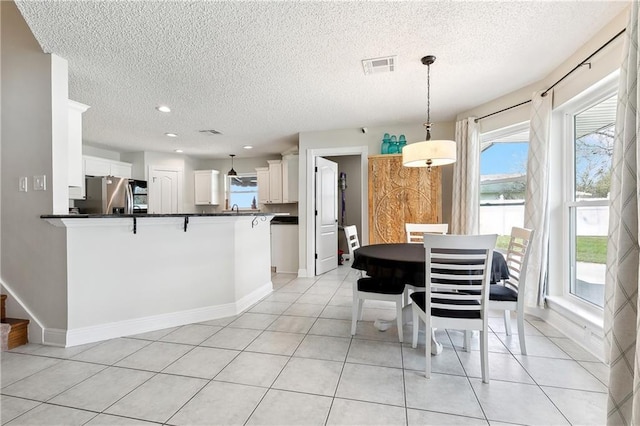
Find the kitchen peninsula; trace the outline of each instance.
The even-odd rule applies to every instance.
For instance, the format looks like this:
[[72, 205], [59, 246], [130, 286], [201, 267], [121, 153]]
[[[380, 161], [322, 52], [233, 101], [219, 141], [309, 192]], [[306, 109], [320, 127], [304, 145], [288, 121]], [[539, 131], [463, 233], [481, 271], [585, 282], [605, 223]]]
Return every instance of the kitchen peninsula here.
[[274, 215], [261, 213], [213, 214], [66, 215], [41, 215], [42, 219], [57, 227], [66, 228], [67, 288], [67, 330], [44, 330], [45, 339], [52, 344], [71, 346], [192, 323], [196, 323], [238, 314], [272, 291], [270, 268], [270, 221]]

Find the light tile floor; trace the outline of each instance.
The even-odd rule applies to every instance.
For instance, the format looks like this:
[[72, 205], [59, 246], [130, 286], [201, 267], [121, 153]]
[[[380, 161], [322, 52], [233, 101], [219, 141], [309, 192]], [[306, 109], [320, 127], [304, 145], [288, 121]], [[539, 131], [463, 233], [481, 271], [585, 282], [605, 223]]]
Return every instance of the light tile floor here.
[[517, 335], [506, 337], [500, 312], [490, 319], [490, 384], [482, 384], [477, 336], [472, 340], [472, 352], [462, 351], [462, 332], [438, 330], [436, 334], [444, 346], [443, 354], [432, 358], [432, 379], [424, 378], [424, 341], [414, 350], [410, 344], [410, 325], [404, 331], [408, 342], [398, 343], [395, 327], [380, 333], [371, 323], [377, 318], [393, 319], [395, 312], [393, 303], [365, 301], [364, 319], [353, 338], [350, 334], [352, 284], [359, 276], [346, 264], [316, 279], [280, 274], [273, 275], [274, 292], [241, 315], [66, 349], [30, 344], [1, 354], [1, 419], [3, 425], [141, 425], [145, 424], [190, 425], [364, 425], [483, 424], [596, 425], [605, 424], [607, 367], [546, 323], [530, 317], [526, 325], [528, 356], [520, 355]]

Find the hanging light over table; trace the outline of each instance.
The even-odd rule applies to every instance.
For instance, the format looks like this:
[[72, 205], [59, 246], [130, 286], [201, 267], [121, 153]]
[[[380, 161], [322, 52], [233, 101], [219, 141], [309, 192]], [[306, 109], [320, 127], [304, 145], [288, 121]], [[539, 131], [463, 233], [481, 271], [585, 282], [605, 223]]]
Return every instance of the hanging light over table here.
[[406, 167], [427, 167], [429, 171], [434, 167], [454, 163], [456, 160], [456, 142], [449, 140], [431, 140], [430, 104], [430, 67], [435, 61], [436, 57], [432, 55], [428, 55], [421, 59], [422, 63], [427, 66], [427, 120], [424, 124], [426, 131], [426, 136], [425, 141], [416, 142], [405, 146], [402, 151], [403, 159], [403, 165]]
[[234, 170], [233, 165], [233, 160], [235, 156], [235, 154], [230, 154], [231, 160], [231, 168], [227, 173], [228, 176], [237, 176], [237, 172]]

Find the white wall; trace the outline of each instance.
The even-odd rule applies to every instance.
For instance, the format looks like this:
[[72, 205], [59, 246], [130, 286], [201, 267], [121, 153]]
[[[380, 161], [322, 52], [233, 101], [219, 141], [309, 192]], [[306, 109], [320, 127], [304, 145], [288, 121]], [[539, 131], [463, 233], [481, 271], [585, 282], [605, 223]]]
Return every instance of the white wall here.
[[123, 159], [121, 153], [111, 150], [100, 148], [94, 147], [89, 145], [83, 144], [82, 150], [84, 155], [86, 155], [98, 157], [118, 161], [124, 161], [131, 162], [131, 160], [127, 160]]
[[[58, 98], [63, 94], [53, 91], [52, 55], [44, 54], [13, 2], [2, 1], [0, 5], [1, 15], [1, 66], [2, 152], [0, 176], [2, 185], [0, 226], [2, 237], [0, 245], [1, 267], [1, 279], [6, 291], [20, 299], [37, 317], [45, 326], [53, 328], [66, 328], [66, 251], [64, 230], [52, 227], [38, 216], [53, 213], [53, 188], [60, 183], [47, 181], [47, 191], [33, 191], [33, 175], [46, 175], [49, 181], [53, 175], [54, 154], [52, 127], [54, 105], [64, 104], [66, 113], [66, 93], [64, 101]], [[18, 181], [20, 176], [27, 176], [29, 180], [29, 192], [18, 192]], [[8, 315], [22, 315], [13, 304], [8, 304]], [[30, 328], [30, 341], [39, 342], [41, 337]]]

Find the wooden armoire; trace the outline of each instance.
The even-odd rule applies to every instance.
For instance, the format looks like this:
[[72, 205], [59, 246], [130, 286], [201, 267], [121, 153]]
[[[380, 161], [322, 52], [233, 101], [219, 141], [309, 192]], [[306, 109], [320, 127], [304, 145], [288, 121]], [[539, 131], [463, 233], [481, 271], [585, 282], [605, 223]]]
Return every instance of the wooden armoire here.
[[438, 166], [429, 171], [425, 168], [410, 168], [402, 166], [402, 154], [395, 155], [374, 155], [368, 157], [368, 197], [369, 225], [369, 244], [406, 242], [405, 223], [440, 223], [442, 215], [441, 196], [441, 170]]

